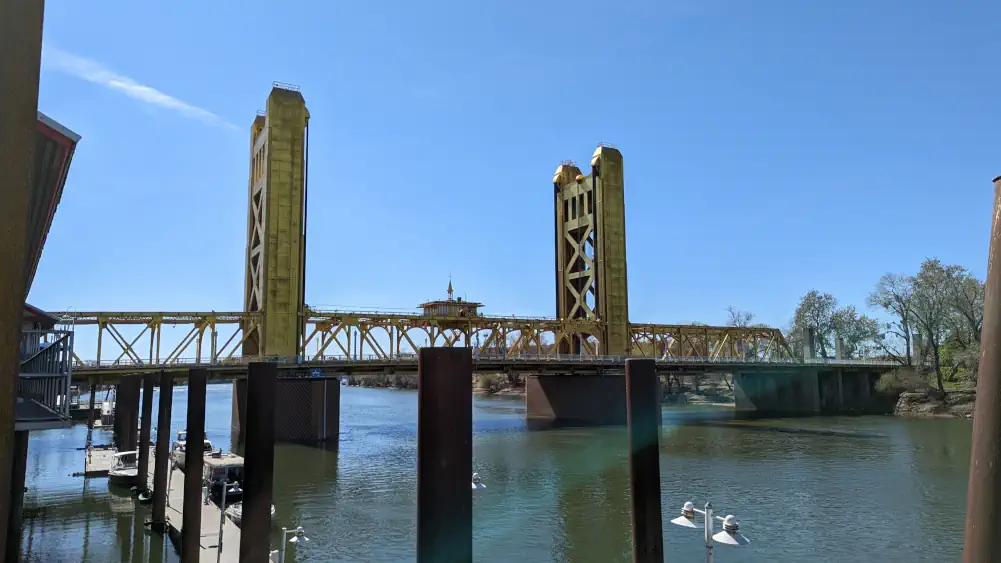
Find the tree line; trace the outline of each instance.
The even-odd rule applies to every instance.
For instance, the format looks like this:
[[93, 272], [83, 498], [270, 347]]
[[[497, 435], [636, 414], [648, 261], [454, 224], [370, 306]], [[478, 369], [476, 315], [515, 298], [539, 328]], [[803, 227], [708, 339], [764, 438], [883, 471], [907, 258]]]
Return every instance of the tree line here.
[[[787, 342], [795, 353], [802, 351], [808, 326], [814, 329], [813, 348], [819, 358], [835, 358], [839, 347], [843, 359], [876, 357], [894, 360], [902, 365], [934, 373], [938, 389], [944, 392], [944, 381], [976, 380], [979, 357], [985, 283], [962, 266], [943, 264], [938, 258], [929, 258], [923, 261], [918, 272], [912, 275], [888, 273], [880, 278], [868, 296], [866, 305], [889, 320], [880, 320], [859, 311], [852, 305], [841, 305], [832, 294], [813, 290], [801, 297], [789, 327], [785, 330]], [[753, 314], [730, 307], [728, 311], [730, 326], [752, 326]]]

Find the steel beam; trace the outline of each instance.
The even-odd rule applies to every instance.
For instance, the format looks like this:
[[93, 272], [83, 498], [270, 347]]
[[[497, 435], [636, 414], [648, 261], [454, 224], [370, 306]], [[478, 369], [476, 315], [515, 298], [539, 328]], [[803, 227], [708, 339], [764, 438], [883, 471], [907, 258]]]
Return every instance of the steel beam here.
[[472, 563], [472, 490], [470, 485], [472, 470], [472, 359], [470, 348], [422, 348], [419, 353], [418, 390], [417, 483], [417, 563]]
[[166, 525], [166, 503], [170, 455], [170, 426], [172, 406], [173, 382], [173, 377], [169, 372], [161, 371], [159, 378], [159, 389], [160, 387], [156, 449], [154, 461], [154, 487], [153, 500], [152, 527], [159, 532], [164, 532]]
[[638, 563], [664, 563], [659, 454], [659, 437], [661, 422], [661, 400], [655, 359], [628, 359], [626, 363], [626, 412], [630, 453], [629, 464], [630, 490], [632, 503], [633, 562]]
[[184, 483], [183, 514], [181, 536], [181, 563], [197, 563], [200, 557], [201, 517], [203, 498], [202, 484], [203, 480], [203, 456], [204, 452], [207, 370], [200, 368], [189, 370], [187, 389], [188, 398], [184, 471]]
[[273, 484], [275, 432], [275, 407], [277, 368], [274, 363], [251, 363], [247, 383], [247, 398], [245, 456], [243, 491], [243, 516], [240, 546], [240, 561], [244, 563], [265, 563], [269, 561], [271, 523], [270, 510], [273, 500]]
[[994, 201], [985, 293], [978, 377], [974, 417], [963, 557], [963, 563], [989, 563], [1001, 560], [1001, 544], [996, 536], [997, 519], [1001, 513], [1001, 345], [1001, 265], [1001, 176], [994, 179]]

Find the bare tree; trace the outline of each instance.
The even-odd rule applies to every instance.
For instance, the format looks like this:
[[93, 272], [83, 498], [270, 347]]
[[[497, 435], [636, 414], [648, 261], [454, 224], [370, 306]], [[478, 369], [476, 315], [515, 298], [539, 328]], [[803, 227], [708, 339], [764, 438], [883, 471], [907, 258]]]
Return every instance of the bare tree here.
[[944, 393], [941, 348], [949, 334], [952, 299], [955, 284], [962, 270], [959, 266], [945, 266], [939, 259], [926, 259], [922, 264], [919, 272], [913, 279], [913, 301], [912, 312], [915, 323], [919, 327], [926, 342], [931, 348], [934, 370], [939, 391]]
[[976, 278], [965, 269], [957, 266], [952, 284], [951, 284], [949, 297], [950, 305], [956, 314], [959, 325], [955, 328], [961, 333], [957, 335], [969, 344], [979, 344], [983, 320], [985, 283]]
[[884, 334], [879, 337], [877, 341], [883, 350], [904, 365], [912, 366], [912, 331], [914, 327], [913, 310], [914, 291], [912, 278], [908, 276], [887, 273], [881, 277], [874, 290], [868, 297], [867, 302], [870, 307], [877, 307], [893, 315], [896, 319], [884, 325], [887, 333], [896, 337], [903, 341], [903, 351], [895, 350], [890, 344]]
[[742, 328], [750, 327], [755, 315], [753, 313], [735, 308], [735, 307], [731, 305], [727, 307], [728, 319], [727, 326]]

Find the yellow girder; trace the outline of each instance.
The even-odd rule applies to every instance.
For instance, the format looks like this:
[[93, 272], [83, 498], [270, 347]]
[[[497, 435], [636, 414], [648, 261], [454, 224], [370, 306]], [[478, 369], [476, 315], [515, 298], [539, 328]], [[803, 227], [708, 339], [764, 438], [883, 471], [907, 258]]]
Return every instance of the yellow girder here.
[[[412, 353], [424, 346], [472, 346], [483, 354], [502, 353], [511, 357], [527, 355], [557, 355], [558, 343], [578, 336], [583, 343], [583, 353], [589, 355], [601, 354], [599, 321], [580, 319], [528, 318], [510, 316], [434, 317], [416, 313], [333, 311], [309, 311], [305, 320], [306, 331], [299, 345], [299, 356], [309, 360], [336, 357], [387, 359], [394, 356]], [[97, 329], [96, 356], [88, 359], [104, 363], [164, 364], [182, 360], [209, 363], [241, 356], [242, 344], [262, 326], [261, 313], [223, 312], [73, 312], [53, 313], [77, 331]], [[778, 329], [630, 323], [629, 355], [653, 357], [779, 357], [791, 355], [785, 340]], [[182, 338], [163, 343], [161, 337], [164, 326], [182, 326], [188, 329]], [[105, 334], [112, 338], [114, 350], [109, 354]], [[148, 338], [149, 350], [140, 348], [143, 336]]]

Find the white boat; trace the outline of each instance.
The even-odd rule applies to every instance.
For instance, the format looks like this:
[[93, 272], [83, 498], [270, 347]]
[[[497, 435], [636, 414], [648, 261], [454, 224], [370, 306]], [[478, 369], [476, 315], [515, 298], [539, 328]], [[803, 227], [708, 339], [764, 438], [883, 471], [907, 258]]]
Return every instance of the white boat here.
[[108, 473], [109, 477], [109, 484], [128, 487], [135, 485], [138, 477], [138, 451], [129, 451], [112, 454], [112, 466]]
[[[238, 526], [240, 526], [242, 522], [242, 501], [226, 508], [226, 515]], [[271, 508], [271, 518], [273, 522], [276, 515], [276, 508], [272, 503]]]
[[473, 490], [482, 489], [486, 488], [482, 481], [482, 480], [478, 473], [473, 472], [472, 477], [471, 484]]
[[[186, 435], [186, 431], [182, 430], [178, 432], [177, 437], [171, 448], [171, 455], [177, 468], [184, 468], [186, 445], [187, 440]], [[207, 439], [205, 438], [203, 448], [203, 455], [213, 451], [214, 447], [212, 443]]]

